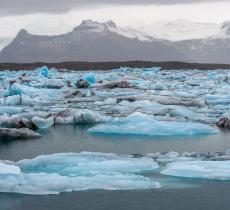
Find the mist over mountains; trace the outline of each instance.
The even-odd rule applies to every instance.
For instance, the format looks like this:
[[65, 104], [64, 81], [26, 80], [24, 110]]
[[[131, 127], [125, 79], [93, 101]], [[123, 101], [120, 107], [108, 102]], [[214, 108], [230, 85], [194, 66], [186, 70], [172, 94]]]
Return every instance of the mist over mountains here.
[[118, 26], [112, 21], [102, 23], [90, 20], [86, 20], [76, 27], [70, 32], [60, 35], [34, 35], [23, 29], [18, 34], [14, 40], [1, 51], [0, 56], [0, 62], [28, 63], [35, 62], [52, 62], [75, 61], [123, 61], [134, 60], [157, 61], [177, 61], [207, 63], [230, 63], [230, 22], [225, 22], [220, 26], [217, 24], [193, 23], [182, 21], [181, 20], [173, 23], [159, 23], [153, 26], [136, 28], [135, 29], [130, 27], [122, 28]]

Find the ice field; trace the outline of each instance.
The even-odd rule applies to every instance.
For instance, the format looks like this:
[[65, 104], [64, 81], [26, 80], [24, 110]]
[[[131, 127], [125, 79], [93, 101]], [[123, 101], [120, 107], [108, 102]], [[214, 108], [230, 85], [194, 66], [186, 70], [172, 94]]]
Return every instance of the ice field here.
[[[230, 118], [230, 75], [228, 70], [212, 70], [208, 71], [194, 70], [162, 70], [158, 67], [148, 68], [123, 68], [106, 71], [74, 71], [50, 69], [42, 67], [29, 71], [16, 71], [10, 70], [0, 72], [0, 139], [14, 141], [14, 139], [29, 139], [42, 137], [44, 130], [48, 130], [55, 125], [67, 125], [71, 126], [88, 125], [87, 131], [89, 135], [95, 136], [137, 136], [141, 137], [146, 136], [157, 137], [161, 141], [160, 137], [176, 138], [190, 136], [194, 137], [220, 135], [223, 131], [215, 125], [222, 118]], [[107, 190], [138, 189], [145, 189], [160, 188], [162, 183], [152, 177], [146, 176], [145, 173], [157, 174], [164, 177], [180, 177], [194, 179], [229, 180], [230, 153], [227, 147], [225, 152], [207, 153], [180, 153], [175, 152], [163, 153], [151, 153], [134, 156], [105, 153], [86, 152], [76, 153], [58, 153], [40, 156], [31, 159], [16, 161], [10, 161], [4, 160], [0, 161], [0, 191], [27, 194], [52, 194], [82, 190], [101, 189]], [[224, 127], [228, 129], [228, 123], [224, 123]]]

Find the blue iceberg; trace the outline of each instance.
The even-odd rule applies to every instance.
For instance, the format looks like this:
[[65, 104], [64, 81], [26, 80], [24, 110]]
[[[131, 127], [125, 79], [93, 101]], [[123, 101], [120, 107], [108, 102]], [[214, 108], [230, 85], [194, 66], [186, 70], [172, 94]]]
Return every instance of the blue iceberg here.
[[96, 79], [95, 74], [91, 73], [88, 73], [83, 75], [83, 79], [87, 81], [91, 84], [95, 84], [96, 83]]
[[215, 128], [204, 124], [198, 123], [186, 122], [164, 121], [158, 121], [152, 116], [136, 112], [136, 113], [124, 118], [119, 118], [115, 119], [104, 124], [97, 125], [94, 127], [88, 130], [90, 133], [109, 134], [137, 135], [156, 136], [178, 136], [195, 135], [199, 135], [214, 134], [220, 132]]
[[44, 67], [40, 67], [38, 70], [42, 76], [43, 75], [44, 77], [48, 77], [49, 75], [49, 70], [47, 66], [42, 66]]
[[80, 153], [65, 153], [40, 156], [36, 158], [28, 160], [22, 160], [18, 162], [8, 162], [0, 164], [0, 192], [8, 192], [26, 194], [56, 194], [62, 192], [67, 192], [94, 189], [115, 190], [134, 189], [142, 189], [159, 188], [160, 184], [149, 178], [136, 174], [137, 172], [151, 171], [158, 168], [158, 164], [154, 162], [151, 158], [133, 158], [130, 156], [120, 156], [113, 154], [97, 153], [84, 152]]

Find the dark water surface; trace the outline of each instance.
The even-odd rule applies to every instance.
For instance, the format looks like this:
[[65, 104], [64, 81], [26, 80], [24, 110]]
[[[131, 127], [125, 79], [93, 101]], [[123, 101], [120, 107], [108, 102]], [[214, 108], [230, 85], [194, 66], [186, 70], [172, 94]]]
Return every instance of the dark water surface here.
[[64, 152], [81, 152], [83, 151], [112, 153], [123, 154], [127, 154], [138, 153], [142, 154], [154, 152], [166, 152], [173, 151], [182, 152], [186, 151], [190, 152], [195, 151], [195, 152], [224, 151], [230, 148], [230, 133], [223, 133], [211, 135], [186, 137], [163, 137], [123, 136], [113, 135], [115, 136], [103, 135], [92, 135], [87, 132], [87, 129], [91, 126], [56, 126], [49, 129], [41, 131], [42, 137], [38, 139], [10, 141], [8, 140], [0, 140], [0, 159], [5, 160], [19, 160], [27, 158], [32, 158], [42, 154], [48, 154]]
[[229, 197], [230, 193], [230, 184], [226, 185], [225, 183], [210, 183], [202, 183], [198, 188], [176, 189], [148, 190], [136, 191], [138, 190], [128, 191], [85, 191], [70, 193], [65, 193], [58, 195], [34, 196], [29, 195], [11, 194], [4, 193], [0, 194], [0, 210], [230, 210], [230, 201]]
[[[167, 188], [163, 186], [161, 189], [145, 190], [119, 191], [105, 191], [101, 190], [83, 191], [71, 193], [62, 193], [59, 195], [52, 195], [38, 196], [4, 193], [0, 193], [0, 210], [98, 210], [220, 210], [230, 210], [230, 182], [213, 181], [170, 178], [166, 177], [163, 181], [172, 183]], [[159, 138], [147, 137], [109, 136], [93, 136], [87, 133], [87, 129], [91, 126], [56, 126], [42, 132], [42, 138], [30, 140], [12, 141], [0, 140], [0, 160], [12, 160], [16, 161], [26, 158], [32, 158], [42, 154], [49, 154], [63, 152], [79, 152], [83, 151], [100, 152], [111, 152], [121, 154], [160, 152], [176, 151], [180, 152], [189, 151], [205, 152], [210, 151], [223, 151], [230, 148], [230, 133], [221, 133], [216, 135], [204, 136]], [[155, 177], [160, 179], [163, 177]]]

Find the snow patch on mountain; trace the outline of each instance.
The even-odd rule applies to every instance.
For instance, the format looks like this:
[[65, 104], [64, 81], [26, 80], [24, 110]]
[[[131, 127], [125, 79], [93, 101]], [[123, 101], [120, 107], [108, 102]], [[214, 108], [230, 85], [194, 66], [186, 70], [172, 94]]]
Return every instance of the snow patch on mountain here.
[[206, 38], [215, 34], [219, 31], [220, 26], [219, 24], [211, 23], [207, 23], [191, 22], [184, 20], [178, 20], [174, 21], [158, 21], [153, 23], [149, 25], [144, 25], [136, 28], [139, 30], [149, 35], [160, 39], [164, 39], [174, 41], [186, 40], [195, 39], [201, 39]]

